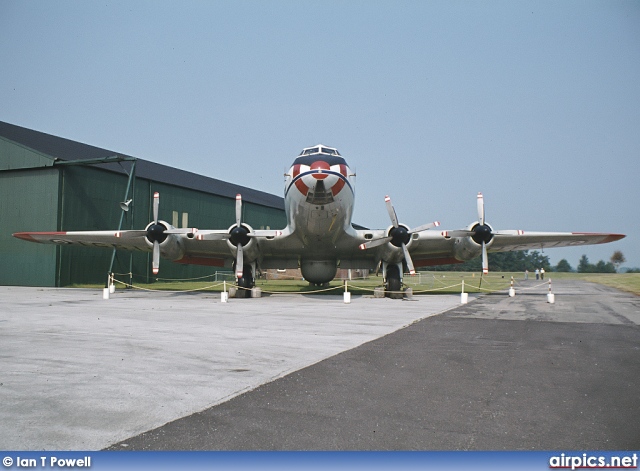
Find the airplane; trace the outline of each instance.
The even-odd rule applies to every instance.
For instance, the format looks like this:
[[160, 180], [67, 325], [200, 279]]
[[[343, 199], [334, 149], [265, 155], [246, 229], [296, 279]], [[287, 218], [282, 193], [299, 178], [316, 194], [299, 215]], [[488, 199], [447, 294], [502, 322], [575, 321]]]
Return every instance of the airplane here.
[[488, 273], [488, 252], [497, 252], [608, 243], [624, 238], [623, 234], [568, 232], [527, 232], [520, 230], [495, 230], [486, 222], [483, 194], [477, 194], [477, 220], [464, 229], [447, 231], [435, 230], [441, 224], [436, 221], [412, 228], [400, 222], [389, 196], [385, 196], [385, 203], [391, 224], [385, 229], [364, 229], [352, 224], [355, 190], [355, 174], [337, 149], [322, 145], [302, 149], [285, 176], [284, 200], [287, 225], [283, 230], [255, 230], [242, 219], [242, 196], [236, 195], [235, 222], [227, 229], [176, 228], [159, 218], [160, 195], [156, 192], [153, 198], [153, 219], [144, 230], [41, 232], [18, 232], [12, 236], [32, 242], [107, 247], [152, 252], [152, 272], [158, 274], [161, 257], [181, 263], [227, 267], [234, 269], [239, 288], [237, 297], [249, 297], [258, 270], [300, 268], [303, 278], [312, 284], [323, 285], [334, 279], [338, 269], [381, 269], [385, 293], [391, 298], [402, 298], [403, 273], [413, 275], [417, 267], [459, 263], [481, 256], [483, 274]]

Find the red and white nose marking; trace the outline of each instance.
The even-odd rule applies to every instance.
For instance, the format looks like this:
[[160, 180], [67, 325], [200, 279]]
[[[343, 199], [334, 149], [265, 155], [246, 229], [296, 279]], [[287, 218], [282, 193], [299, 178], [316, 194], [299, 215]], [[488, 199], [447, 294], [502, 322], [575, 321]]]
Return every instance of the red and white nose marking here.
[[348, 176], [348, 167], [344, 164], [335, 164], [332, 168], [326, 161], [314, 161], [311, 165], [299, 164], [294, 164], [290, 171], [291, 176], [296, 187], [300, 193], [306, 196], [311, 188], [315, 188], [318, 183], [322, 182], [325, 191], [330, 190], [335, 197], [342, 189], [345, 185], [346, 180]]
[[310, 169], [313, 173], [312, 174], [313, 177], [319, 180], [322, 180], [328, 177], [327, 171], [330, 171], [330, 166], [327, 162], [321, 161], [317, 161], [311, 164]]

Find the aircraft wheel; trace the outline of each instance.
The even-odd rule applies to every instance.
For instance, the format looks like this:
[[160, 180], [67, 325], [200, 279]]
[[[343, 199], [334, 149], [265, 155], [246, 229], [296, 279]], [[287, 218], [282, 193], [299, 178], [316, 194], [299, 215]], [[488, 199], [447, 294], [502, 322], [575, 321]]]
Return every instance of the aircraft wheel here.
[[236, 298], [251, 298], [251, 290], [255, 285], [254, 280], [251, 275], [251, 267], [246, 265], [245, 265], [242, 272], [248, 275], [242, 277], [238, 279], [238, 284], [239, 288], [236, 293]]
[[401, 283], [400, 274], [397, 266], [393, 265], [387, 268], [387, 284], [386, 286], [387, 296], [393, 299], [402, 299], [404, 295], [401, 290]]

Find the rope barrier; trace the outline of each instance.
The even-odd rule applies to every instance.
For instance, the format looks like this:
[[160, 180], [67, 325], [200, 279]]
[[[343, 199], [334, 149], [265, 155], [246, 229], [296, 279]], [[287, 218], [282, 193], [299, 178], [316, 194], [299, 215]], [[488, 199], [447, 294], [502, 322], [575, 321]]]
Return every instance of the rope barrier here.
[[[198, 288], [179, 290], [157, 289], [144, 287], [132, 284], [119, 280], [113, 276], [112, 281], [127, 288], [150, 292], [185, 293], [209, 290], [225, 285], [224, 281]], [[279, 291], [267, 290], [260, 286], [262, 292], [268, 294], [312, 294], [325, 293], [331, 291], [343, 290], [345, 285], [338, 285], [320, 289], [300, 291]], [[464, 286], [464, 280], [462, 282], [445, 286], [420, 290], [413, 290], [413, 294], [422, 294], [447, 290], [455, 288], [460, 286]], [[467, 284], [467, 287], [476, 290], [488, 292], [492, 292], [499, 291], [506, 288], [502, 287], [484, 288]], [[373, 293], [376, 291], [376, 287], [373, 288], [350, 283], [350, 288]], [[237, 290], [246, 290], [250, 292], [251, 288], [242, 287], [236, 284], [231, 284], [229, 288], [234, 288]], [[404, 291], [387, 291], [384, 293], [404, 293]]]
[[169, 282], [176, 281], [174, 282], [183, 281], [195, 281], [202, 280], [208, 278], [219, 277], [217, 276], [224, 277], [233, 278], [234, 274], [231, 272], [215, 272], [215, 273], [198, 277], [188, 278], [163, 278], [155, 276], [151, 277], [146, 274], [135, 274], [131, 272], [124, 273], [112, 273], [111, 276], [126, 276], [140, 278], [151, 278], [157, 281]]
[[[308, 291], [301, 291], [297, 292], [289, 291], [271, 291], [265, 290], [261, 288], [263, 293], [272, 294], [313, 294], [317, 293], [326, 292], [344, 288], [341, 286], [333, 286], [335, 287], [330, 287], [323, 289]], [[241, 289], [249, 291], [251, 290], [251, 288], [241, 287], [237, 285], [233, 285], [237, 289]]]
[[[260, 286], [262, 293], [275, 295], [284, 294], [298, 295], [326, 293], [332, 291], [344, 290], [348, 293], [347, 286], [354, 290], [375, 293], [380, 287], [359, 286], [353, 279], [340, 285], [312, 290], [296, 291], [280, 291], [264, 289], [264, 287]], [[198, 288], [175, 290], [148, 288], [118, 280], [115, 276], [134, 276], [130, 273], [112, 273], [109, 281], [130, 288], [150, 292], [185, 293], [210, 290], [224, 286], [224, 292], [227, 292], [226, 280]], [[478, 282], [484, 282], [489, 287], [474, 286], [467, 281], [466, 288], [480, 292], [495, 292], [509, 289], [503, 283], [507, 281], [502, 275], [499, 279], [497, 276], [491, 277], [485, 276], [478, 278]], [[431, 279], [444, 286], [421, 289], [412, 289], [413, 294], [428, 294], [462, 287], [462, 293], [465, 289], [464, 276], [460, 282], [446, 285], [442, 278], [439, 278], [432, 274]], [[171, 279], [155, 278], [156, 281], [195, 281], [218, 276], [218, 271], [214, 274], [193, 278]], [[537, 285], [529, 287], [523, 287], [519, 285], [519, 289], [526, 290], [534, 289], [550, 284], [546, 281]], [[235, 283], [229, 283], [229, 288], [248, 291], [252, 288], [241, 287]], [[405, 291], [385, 291], [385, 294], [394, 293], [399, 294]], [[354, 280], [367, 280], [371, 277], [358, 277]], [[415, 286], [419, 283], [405, 283], [405, 287], [411, 285]], [[501, 286], [494, 286], [499, 282]], [[265, 280], [266, 282], [278, 280]]]
[[199, 291], [209, 290], [223, 285], [224, 282], [220, 282], [215, 284], [199, 288], [190, 289], [184, 290], [177, 290], [155, 289], [142, 287], [127, 283], [119, 280], [114, 277], [112, 280], [114, 282], [125, 286], [132, 289], [137, 289], [142, 291], [155, 292], [178, 293], [194, 292]]
[[525, 286], [518, 283], [516, 279], [516, 284], [518, 287], [518, 289], [524, 291], [538, 288], [542, 286], [547, 286], [549, 285], [549, 281], [546, 281], [542, 283], [529, 287], [525, 287]]

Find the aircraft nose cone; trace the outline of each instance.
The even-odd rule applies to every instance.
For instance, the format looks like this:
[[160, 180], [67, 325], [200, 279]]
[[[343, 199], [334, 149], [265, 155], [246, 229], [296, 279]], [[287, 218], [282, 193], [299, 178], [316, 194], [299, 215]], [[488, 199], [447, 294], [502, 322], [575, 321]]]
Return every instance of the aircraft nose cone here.
[[309, 169], [313, 172], [312, 175], [315, 179], [321, 180], [325, 179], [328, 175], [326, 172], [330, 170], [330, 166], [327, 162], [321, 161], [317, 161], [312, 163]]

